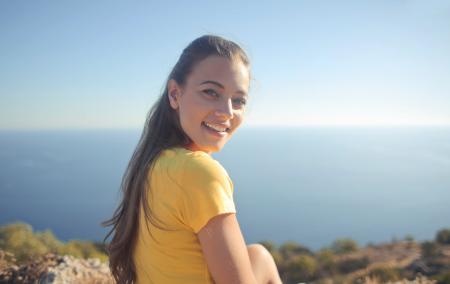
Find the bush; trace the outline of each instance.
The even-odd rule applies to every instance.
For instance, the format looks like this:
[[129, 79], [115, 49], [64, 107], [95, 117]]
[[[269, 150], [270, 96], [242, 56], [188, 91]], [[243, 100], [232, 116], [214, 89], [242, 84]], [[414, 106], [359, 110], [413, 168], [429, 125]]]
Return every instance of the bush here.
[[441, 274], [433, 277], [433, 279], [437, 280], [437, 283], [435, 284], [450, 284], [450, 272], [446, 272], [448, 273]]
[[333, 252], [329, 249], [322, 249], [316, 254], [316, 258], [318, 262], [319, 266], [319, 269], [320, 277], [324, 277], [326, 276], [335, 274], [337, 271], [337, 264], [335, 260], [335, 256]]
[[436, 236], [436, 242], [440, 243], [441, 244], [450, 244], [450, 229], [443, 229], [439, 231], [438, 232]]
[[312, 255], [312, 253], [308, 248], [297, 243], [292, 241], [287, 241], [289, 242], [286, 242], [280, 246], [279, 251], [283, 257], [287, 260], [293, 256], [302, 254], [311, 255]]
[[359, 247], [358, 246], [357, 242], [349, 238], [346, 238], [342, 239], [338, 239], [334, 241], [331, 247], [332, 250], [337, 254], [341, 254], [357, 251]]
[[367, 267], [369, 263], [369, 261], [368, 257], [362, 257], [360, 258], [350, 258], [339, 262], [338, 264], [338, 268], [340, 272], [345, 274], [348, 273], [352, 272], [356, 270], [362, 269]]
[[49, 250], [45, 243], [40, 238], [35, 236], [31, 226], [25, 223], [15, 223], [0, 227], [0, 249], [10, 252], [14, 254], [18, 262], [26, 261], [29, 257], [33, 257], [44, 254], [49, 252]]
[[108, 254], [107, 248], [107, 244], [106, 244], [102, 242], [98, 242], [94, 241], [93, 243], [97, 251], [98, 251], [106, 255]]
[[421, 248], [422, 256], [425, 257], [435, 257], [440, 255], [439, 245], [437, 243], [429, 241], [426, 241], [421, 244]]
[[369, 273], [369, 277], [374, 278], [376, 278], [379, 282], [384, 283], [400, 280], [401, 277], [400, 272], [398, 269], [387, 267], [380, 267], [373, 270]]
[[98, 258], [103, 261], [107, 260], [106, 254], [99, 249], [101, 247], [100, 243], [94, 243], [87, 241], [70, 241], [65, 244], [57, 239], [49, 229], [41, 232], [37, 232], [33, 233], [33, 229], [29, 224], [23, 223], [14, 223], [0, 227], [0, 249], [13, 254], [19, 264], [24, 262], [31, 257], [37, 257], [49, 253], [53, 253], [62, 255], [66, 254], [82, 258]]
[[404, 239], [406, 241], [410, 242], [414, 242], [414, 238], [411, 234], [407, 234]]
[[286, 264], [286, 272], [288, 276], [288, 283], [294, 282], [294, 283], [311, 281], [316, 275], [317, 270], [318, 266], [316, 260], [312, 257], [308, 255], [296, 255], [291, 258]]
[[59, 254], [63, 255], [65, 254], [74, 256], [80, 258], [98, 258], [102, 261], [106, 261], [108, 257], [104, 254], [98, 251], [96, 247], [93, 243], [85, 241], [76, 240], [72, 240], [60, 248], [59, 253]]
[[35, 233], [35, 237], [40, 240], [42, 244], [46, 246], [48, 251], [50, 252], [57, 253], [59, 249], [63, 244], [63, 243], [56, 238], [50, 230], [46, 230], [44, 231]]

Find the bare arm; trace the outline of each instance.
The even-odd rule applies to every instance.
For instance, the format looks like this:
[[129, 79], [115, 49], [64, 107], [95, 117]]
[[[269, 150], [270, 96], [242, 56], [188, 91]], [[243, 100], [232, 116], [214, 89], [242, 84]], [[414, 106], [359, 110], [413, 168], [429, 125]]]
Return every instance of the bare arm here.
[[198, 237], [210, 272], [214, 280], [218, 284], [227, 283], [252, 284], [256, 284], [256, 280], [253, 273], [246, 245], [235, 213], [229, 213], [216, 216], [209, 221], [198, 233]]

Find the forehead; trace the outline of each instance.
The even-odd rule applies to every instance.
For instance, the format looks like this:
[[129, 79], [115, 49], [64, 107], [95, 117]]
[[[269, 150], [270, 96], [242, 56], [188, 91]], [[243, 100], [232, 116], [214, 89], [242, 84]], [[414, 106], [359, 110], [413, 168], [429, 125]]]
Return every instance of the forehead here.
[[218, 56], [209, 56], [195, 65], [192, 70], [187, 79], [187, 83], [191, 85], [198, 85], [205, 81], [209, 80], [216, 81], [222, 84], [225, 88], [240, 89], [248, 91], [249, 85], [249, 69], [243, 64], [241, 60], [232, 60]]

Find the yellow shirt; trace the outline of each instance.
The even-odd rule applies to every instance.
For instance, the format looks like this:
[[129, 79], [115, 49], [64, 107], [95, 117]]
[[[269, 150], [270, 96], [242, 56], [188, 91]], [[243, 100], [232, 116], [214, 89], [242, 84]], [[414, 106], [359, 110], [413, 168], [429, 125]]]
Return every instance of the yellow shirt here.
[[233, 199], [233, 185], [225, 169], [208, 154], [200, 151], [192, 151], [178, 147], [164, 150], [154, 163], [154, 167], [150, 174], [150, 185], [148, 193], [148, 205], [151, 210], [150, 214], [156, 224], [170, 231], [160, 229], [144, 217], [143, 209], [141, 208], [138, 236], [133, 256], [136, 267], [137, 284], [151, 283], [158, 284], [193, 284], [214, 283], [206, 264], [196, 233], [213, 217], [220, 214], [232, 212], [236, 213], [235, 205]]

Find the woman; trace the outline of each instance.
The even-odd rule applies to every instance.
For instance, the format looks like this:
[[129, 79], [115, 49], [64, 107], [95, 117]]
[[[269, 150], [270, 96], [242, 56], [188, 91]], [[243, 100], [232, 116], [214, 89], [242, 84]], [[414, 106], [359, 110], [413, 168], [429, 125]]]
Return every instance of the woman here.
[[220, 150], [231, 137], [243, 120], [249, 87], [250, 76], [249, 61], [245, 53], [236, 43], [217, 36], [206, 35], [196, 39], [185, 48], [170, 74], [162, 95], [150, 111], [142, 135], [122, 181], [123, 199], [113, 217], [104, 224], [113, 226], [107, 237], [113, 236], [109, 246], [110, 268], [117, 283], [154, 283], [159, 284], [182, 283], [281, 283], [275, 263], [269, 252], [259, 244], [246, 246], [236, 217], [235, 205], [233, 201], [233, 185], [226, 171], [210, 154]]

